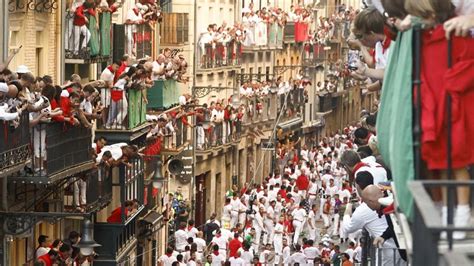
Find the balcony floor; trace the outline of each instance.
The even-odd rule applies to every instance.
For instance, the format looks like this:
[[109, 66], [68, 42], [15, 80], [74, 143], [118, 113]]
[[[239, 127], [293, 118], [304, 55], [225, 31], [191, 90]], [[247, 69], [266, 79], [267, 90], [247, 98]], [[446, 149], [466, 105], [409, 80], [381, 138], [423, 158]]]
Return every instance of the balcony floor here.
[[64, 178], [72, 176], [78, 173], [86, 171], [92, 169], [95, 163], [91, 159], [91, 161], [80, 164], [69, 168], [51, 175], [43, 176], [30, 176], [26, 175], [9, 177], [8, 179], [14, 182], [34, 184], [51, 184], [55, 182]]

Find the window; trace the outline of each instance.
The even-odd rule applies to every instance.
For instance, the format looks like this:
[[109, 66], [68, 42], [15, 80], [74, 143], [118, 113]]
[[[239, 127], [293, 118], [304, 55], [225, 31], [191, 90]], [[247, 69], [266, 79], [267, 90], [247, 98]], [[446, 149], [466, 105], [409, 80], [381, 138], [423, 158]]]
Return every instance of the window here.
[[189, 41], [189, 13], [163, 13], [163, 21], [160, 25], [160, 29], [161, 41], [162, 44], [183, 44]]

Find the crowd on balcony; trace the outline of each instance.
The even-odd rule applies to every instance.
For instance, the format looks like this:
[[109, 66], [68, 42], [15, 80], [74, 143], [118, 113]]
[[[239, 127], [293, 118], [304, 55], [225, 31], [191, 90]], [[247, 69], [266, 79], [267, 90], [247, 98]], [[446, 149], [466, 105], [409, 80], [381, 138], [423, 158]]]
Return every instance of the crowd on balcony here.
[[96, 254], [85, 256], [77, 246], [81, 238], [81, 234], [75, 231], [71, 231], [68, 236], [68, 238], [63, 240], [59, 239], [54, 239], [54, 241], [46, 235], [40, 235], [38, 238], [38, 245], [34, 253], [34, 259], [30, 260], [36, 264], [48, 266], [49, 265], [91, 265]]
[[[75, 0], [73, 1], [68, 1], [66, 16], [66, 23], [65, 42], [66, 58], [76, 58], [87, 59], [93, 57], [109, 57], [111, 54], [111, 45], [112, 15], [124, 4], [120, 1], [112, 0]], [[158, 4], [153, 0], [140, 0], [127, 11], [127, 16], [125, 22], [126, 52], [131, 55], [137, 56], [136, 45], [137, 41], [144, 38], [144, 33], [139, 31], [138, 27], [141, 25], [149, 25], [152, 30], [154, 26], [161, 18], [161, 10]]]
[[[176, 149], [181, 143], [177, 143], [177, 135], [183, 134], [186, 129], [196, 127], [197, 137], [196, 149], [203, 150], [237, 140], [243, 125], [269, 116], [270, 97], [281, 97], [273, 102], [280, 107], [274, 111], [285, 109], [283, 118], [294, 118], [301, 113], [301, 107], [307, 100], [308, 94], [307, 90], [312, 83], [301, 71], [295, 78], [285, 82], [281, 76], [274, 80], [260, 81], [244, 80], [239, 89], [239, 94], [235, 95], [239, 99], [237, 106], [232, 98], [213, 99], [208, 103], [200, 103], [198, 99], [194, 98], [189, 94], [184, 94], [179, 97], [180, 107], [171, 110], [158, 115], [147, 115], [147, 119], [155, 124], [148, 136], [151, 140], [149, 152], [158, 153], [157, 149], [152, 147], [162, 145], [167, 148]], [[255, 137], [263, 133], [258, 131], [252, 133]], [[188, 138], [190, 136], [182, 135], [181, 140]], [[285, 97], [290, 93], [292, 97]], [[157, 137], [160, 141], [156, 142]], [[195, 122], [192, 121], [195, 116]]]

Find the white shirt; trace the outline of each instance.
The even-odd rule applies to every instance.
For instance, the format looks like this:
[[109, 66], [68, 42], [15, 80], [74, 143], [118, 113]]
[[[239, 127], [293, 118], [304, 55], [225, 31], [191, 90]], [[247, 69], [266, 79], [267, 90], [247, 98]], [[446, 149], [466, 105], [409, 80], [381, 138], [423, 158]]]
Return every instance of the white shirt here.
[[176, 231], [174, 235], [175, 235], [176, 246], [176, 250], [180, 251], [184, 251], [185, 248], [188, 243], [187, 242], [188, 235], [187, 232], [181, 229], [180, 229]]
[[375, 46], [375, 69], [383, 69], [386, 67], [388, 59], [389, 49], [390, 48], [385, 49], [385, 52], [382, 43], [383, 42], [377, 42]]
[[235, 258], [236, 257], [233, 257], [229, 258], [230, 265], [233, 266], [245, 266], [247, 262], [243, 259], [241, 257]]
[[115, 143], [117, 144], [108, 145], [103, 147], [100, 153], [97, 155], [96, 162], [100, 162], [105, 151], [110, 151], [114, 160], [117, 160], [121, 158], [123, 154], [122, 149], [122, 147], [128, 145], [125, 143]]
[[262, 230], [264, 229], [263, 222], [263, 218], [262, 216], [258, 211], [255, 215], [255, 216], [253, 220], [253, 227], [257, 230]]
[[192, 227], [190, 230], [187, 226], [186, 228], [187, 235], [188, 239], [190, 237], [194, 238], [192, 239], [196, 238], [196, 234], [199, 232], [197, 228], [196, 227]]
[[240, 258], [241, 258], [245, 261], [246, 265], [250, 265], [252, 263], [254, 255], [253, 254], [252, 250], [246, 251], [244, 249], [240, 248], [239, 250], [241, 255]]
[[370, 166], [363, 166], [358, 169], [355, 171], [354, 176], [356, 176], [358, 172], [362, 171], [366, 171], [372, 174], [374, 181], [375, 185], [380, 183], [381, 182], [386, 182], [388, 181], [387, 177], [387, 173], [385, 169], [379, 164], [375, 161], [375, 157], [371, 156], [370, 156], [361, 160], [361, 161]]
[[196, 242], [197, 248], [197, 252], [203, 252], [206, 246], [207, 245], [205, 240], [201, 238], [195, 237], [193, 241], [195, 244]]
[[226, 257], [224, 255], [220, 254], [219, 255], [211, 254], [212, 258], [212, 262], [211, 265], [219, 266], [223, 266], [221, 265], [226, 261]]
[[173, 262], [177, 261], [175, 256], [169, 256], [165, 254], [163, 255], [159, 258], [159, 261], [163, 263], [164, 265], [165, 266], [172, 266]]
[[294, 218], [294, 220], [301, 222], [303, 222], [306, 216], [306, 210], [303, 208], [297, 208], [299, 209], [295, 209], [292, 214]]
[[283, 252], [281, 253], [283, 253], [282, 257], [285, 258], [289, 258], [290, 256], [290, 248], [291, 247], [287, 246], [283, 248]]
[[307, 264], [307, 258], [304, 254], [300, 252], [296, 252], [289, 257], [286, 257], [284, 261], [284, 264], [287, 265], [293, 265], [297, 263], [301, 266], [306, 266]]
[[93, 108], [91, 102], [86, 99], [85, 99], [81, 102], [80, 107], [80, 109], [84, 111], [87, 114], [92, 114], [93, 110]]
[[350, 261], [353, 262], [354, 256], [354, 249], [349, 248], [344, 252], [347, 253], [350, 257]]
[[50, 250], [50, 248], [48, 247], [39, 247], [36, 251], [36, 258], [37, 258], [48, 253]]
[[112, 85], [114, 80], [115, 75], [114, 73], [110, 71], [108, 67], [106, 67], [102, 72], [100, 76], [100, 80], [106, 81], [107, 82], [111, 82]]
[[308, 260], [312, 260], [316, 257], [320, 256], [321, 254], [318, 248], [316, 247], [308, 247], [303, 250], [304, 255], [306, 256]]
[[227, 249], [227, 245], [228, 241], [227, 238], [222, 235], [220, 237], [214, 236], [211, 242], [219, 246], [219, 250], [220, 249], [226, 250]]
[[[354, 232], [360, 229], [365, 228], [369, 233], [371, 237], [381, 236], [388, 226], [387, 222], [385, 217], [379, 218], [378, 214], [374, 211], [368, 207], [366, 203], [361, 203], [354, 211], [350, 220], [348, 223], [343, 222], [342, 230], [343, 236]], [[393, 240], [394, 239], [390, 239], [385, 241], [383, 247], [390, 248], [397, 248]]]
[[222, 218], [225, 218], [230, 219], [231, 215], [232, 207], [232, 205], [230, 204], [223, 206], [223, 211]]

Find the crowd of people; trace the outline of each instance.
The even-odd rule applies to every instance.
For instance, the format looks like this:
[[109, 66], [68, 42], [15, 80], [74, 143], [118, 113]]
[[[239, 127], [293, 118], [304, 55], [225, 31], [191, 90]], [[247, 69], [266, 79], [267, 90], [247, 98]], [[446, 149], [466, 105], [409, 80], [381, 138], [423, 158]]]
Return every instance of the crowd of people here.
[[[114, 0], [73, 0], [67, 2], [66, 29], [65, 37], [66, 51], [66, 58], [80, 58], [85, 59], [91, 57], [111, 55], [111, 41], [112, 19], [112, 14], [122, 7], [123, 2]], [[126, 53], [137, 57], [136, 44], [138, 39], [143, 38], [149, 38], [142, 32], [138, 32], [137, 25], [148, 25], [152, 30], [157, 22], [161, 21], [162, 14], [161, 9], [155, 0], [139, 0], [126, 11], [125, 31], [126, 41]]]
[[[383, 265], [406, 265], [406, 252], [400, 249], [389, 213], [393, 212], [393, 198], [389, 182], [404, 177], [394, 176], [384, 162], [389, 157], [380, 155], [377, 137], [376, 114], [364, 114], [362, 121], [322, 140], [311, 148], [301, 146], [299, 137], [279, 138], [277, 163], [278, 168], [260, 183], [253, 180], [240, 188], [234, 187], [231, 193], [226, 194], [225, 204], [220, 215], [214, 213], [202, 227], [196, 228], [193, 221], [179, 224], [172, 243], [160, 260], [163, 265], [266, 265], [270, 264], [301, 265], [350, 265], [361, 261], [360, 232], [365, 229], [382, 255], [376, 259]], [[344, 12], [342, 19], [354, 19], [353, 34], [349, 41], [350, 48], [360, 51], [360, 61], [350, 72], [352, 77], [362, 80], [370, 79], [377, 86], [382, 87], [390, 49], [395, 41], [393, 30], [401, 32], [408, 30], [416, 21], [409, 14], [424, 18], [424, 25], [446, 43], [445, 35], [461, 45], [471, 43], [472, 37], [469, 29], [474, 28], [472, 6], [464, 1], [456, 1], [456, 10], [449, 1], [439, 0], [435, 6], [431, 1], [376, 1], [384, 10], [368, 7], [359, 12]], [[445, 149], [436, 152], [432, 149], [437, 142], [446, 144], [445, 135], [437, 135], [434, 144], [427, 142], [422, 154], [428, 165], [428, 169], [445, 171], [446, 165], [437, 161], [435, 157], [446, 158]], [[455, 164], [454, 177], [459, 180], [465, 179], [466, 167], [472, 164], [472, 154], [465, 145], [453, 148]], [[458, 189], [458, 200], [454, 220], [456, 226], [467, 226], [470, 210], [466, 190]], [[472, 60], [466, 53], [456, 58], [458, 72], [448, 73], [465, 81], [466, 73], [459, 75]], [[426, 114], [432, 114], [432, 110], [424, 109], [422, 127], [429, 131]], [[429, 49], [435, 41], [425, 33], [424, 38], [430, 40], [421, 49]], [[446, 205], [440, 209], [444, 224], [446, 222]], [[467, 236], [462, 232], [455, 232], [454, 239], [461, 239]], [[458, 100], [465, 101], [471, 96], [469, 92]], [[458, 124], [459, 128], [470, 131], [469, 126]], [[469, 107], [459, 111], [467, 115]], [[249, 86], [249, 94], [254, 93], [254, 88]], [[421, 92], [428, 92], [429, 87], [423, 87]], [[247, 87], [243, 87], [240, 92], [247, 93]], [[348, 247], [341, 253], [341, 245]], [[457, 156], [461, 150], [466, 156]]]
[[80, 252], [80, 248], [76, 246], [80, 241], [81, 235], [75, 231], [71, 231], [68, 236], [68, 238], [63, 240], [59, 239], [55, 239], [53, 242], [47, 235], [40, 235], [38, 238], [38, 245], [34, 252], [35, 259], [33, 260], [36, 264], [34, 265], [91, 265], [93, 261], [96, 254], [85, 256]]
[[[227, 193], [221, 215], [213, 214], [205, 224], [196, 229], [194, 220], [179, 219], [176, 223], [177, 229], [173, 237], [174, 242], [160, 258], [161, 265], [171, 265], [175, 262], [191, 265], [222, 265], [226, 263], [233, 265], [318, 265], [322, 264], [349, 265], [361, 261], [362, 255], [360, 241], [362, 229], [366, 229], [369, 233], [383, 248], [383, 265], [401, 265], [403, 253], [392, 255], [397, 246], [381, 208], [369, 200], [376, 201], [383, 196], [373, 194], [373, 185], [384, 184], [390, 179], [390, 172], [380, 163], [376, 147], [376, 138], [373, 131], [375, 115], [364, 113], [363, 122], [349, 126], [334, 135], [322, 139], [310, 149], [291, 136], [279, 139], [277, 158], [277, 169], [260, 183], [253, 180], [240, 188], [233, 186], [232, 190]], [[364, 202], [359, 201], [362, 196]]]

